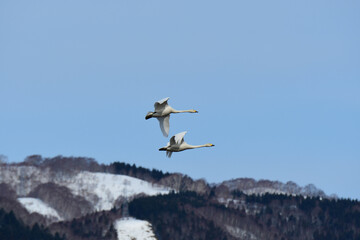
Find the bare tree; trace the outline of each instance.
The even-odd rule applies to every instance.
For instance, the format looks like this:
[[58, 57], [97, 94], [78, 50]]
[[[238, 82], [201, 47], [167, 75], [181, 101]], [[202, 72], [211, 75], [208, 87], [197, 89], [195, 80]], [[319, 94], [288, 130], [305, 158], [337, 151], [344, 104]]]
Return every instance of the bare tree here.
[[24, 161], [24, 162], [34, 166], [36, 166], [40, 165], [43, 161], [43, 159], [41, 155], [33, 155], [26, 157]]

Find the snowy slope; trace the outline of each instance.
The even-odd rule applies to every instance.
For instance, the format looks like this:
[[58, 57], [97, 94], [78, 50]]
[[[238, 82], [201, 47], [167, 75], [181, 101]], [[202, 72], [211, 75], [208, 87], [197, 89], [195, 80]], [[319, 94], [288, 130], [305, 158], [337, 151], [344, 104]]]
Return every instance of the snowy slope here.
[[132, 218], [121, 218], [114, 223], [115, 228], [117, 232], [119, 240], [134, 240], [132, 239], [141, 240], [156, 240], [155, 236], [152, 230], [151, 225], [149, 222]]
[[124, 175], [117, 175], [105, 173], [79, 172], [76, 176], [67, 181], [58, 184], [68, 187], [74, 194], [84, 196], [88, 201], [92, 202], [97, 210], [110, 210], [113, 206], [117, 198], [121, 196], [124, 197], [130, 197], [142, 193], [148, 195], [167, 194], [170, 189], [162, 186], [158, 186], [142, 180]]
[[110, 210], [119, 197], [125, 197], [129, 198], [142, 193], [148, 195], [167, 194], [171, 189], [167, 187], [157, 185], [135, 178], [123, 175], [119, 175], [107, 173], [98, 173], [82, 171], [72, 173], [54, 172], [47, 168], [43, 169], [32, 166], [0, 166], [0, 183], [5, 183], [10, 185], [16, 192], [19, 197], [25, 197], [40, 184], [48, 183], [50, 182], [69, 188], [72, 193], [83, 197], [92, 204], [96, 210]]
[[33, 198], [18, 198], [18, 201], [26, 208], [29, 213], [31, 213], [35, 212], [40, 214], [51, 219], [54, 219], [55, 221], [59, 221], [63, 220], [58, 214], [56, 210], [52, 208], [45, 203], [39, 199]]

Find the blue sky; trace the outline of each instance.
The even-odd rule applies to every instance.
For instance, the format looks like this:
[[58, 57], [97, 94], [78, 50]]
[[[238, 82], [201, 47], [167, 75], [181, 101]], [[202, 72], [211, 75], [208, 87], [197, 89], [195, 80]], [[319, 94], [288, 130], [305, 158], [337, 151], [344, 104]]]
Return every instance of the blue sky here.
[[[121, 161], [172, 172], [181, 172], [195, 178], [205, 178], [210, 183], [240, 177], [286, 181], [294, 181], [302, 186], [311, 183], [322, 189], [328, 194], [335, 193], [342, 197], [360, 198], [359, 186], [360, 176], [360, 5], [358, 1], [158, 1], [14, 1], [0, 1], [0, 154], [8, 155], [9, 161], [20, 161], [30, 154], [40, 154], [46, 157], [59, 155], [92, 157], [103, 163]], [[196, 109], [200, 114], [180, 114], [170, 117], [170, 135], [187, 130], [186, 141], [191, 144], [214, 143], [215, 147], [175, 153], [171, 159], [165, 158], [165, 153], [157, 150], [169, 141], [163, 137], [155, 119], [145, 120], [144, 115], [153, 108], [153, 102], [170, 96], [169, 104], [177, 109]]]

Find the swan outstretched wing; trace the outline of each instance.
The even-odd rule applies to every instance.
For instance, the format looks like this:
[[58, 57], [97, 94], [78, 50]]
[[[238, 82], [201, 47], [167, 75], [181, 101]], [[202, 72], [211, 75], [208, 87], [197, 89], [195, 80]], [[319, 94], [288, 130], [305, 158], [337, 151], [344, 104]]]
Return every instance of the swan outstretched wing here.
[[182, 143], [183, 142], [185, 141], [183, 139], [184, 137], [187, 132], [185, 131], [180, 133], [179, 133], [171, 137], [170, 140], [169, 144], [172, 145], [178, 145]]
[[168, 137], [169, 129], [169, 123], [170, 115], [168, 115], [164, 117], [159, 117], [157, 118], [159, 122], [160, 126], [162, 132], [165, 137]]
[[155, 110], [155, 112], [158, 112], [162, 110], [168, 105], [167, 102], [169, 99], [169, 97], [162, 99], [156, 102], [155, 102], [154, 106]]
[[180, 144], [184, 142], [184, 137], [187, 132], [188, 131], [184, 131], [184, 132], [179, 133], [174, 136], [174, 140], [176, 144]]
[[176, 144], [175, 137], [176, 136], [172, 136], [170, 139], [169, 143], [170, 147], [171, 145], [175, 145]]

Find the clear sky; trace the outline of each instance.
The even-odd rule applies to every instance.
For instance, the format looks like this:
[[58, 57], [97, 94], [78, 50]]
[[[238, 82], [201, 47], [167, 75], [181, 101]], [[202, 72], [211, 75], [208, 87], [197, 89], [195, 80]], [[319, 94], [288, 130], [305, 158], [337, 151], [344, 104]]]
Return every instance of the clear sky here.
[[[22, 161], [27, 155], [40, 154], [47, 158], [59, 155], [92, 157], [102, 163], [120, 161], [170, 172], [181, 172], [195, 178], [205, 178], [209, 183], [240, 177], [286, 181], [293, 181], [302, 186], [312, 183], [329, 194], [335, 193], [341, 197], [360, 198], [360, 2], [355, 0], [253, 1], [226, 1], [110, 0], [20, 1], [4, 0], [0, 2], [0, 154], [6, 155], [11, 162]], [[214, 143], [215, 147], [174, 153], [171, 159], [166, 158], [165, 153], [157, 150], [169, 141], [162, 135], [156, 119], [144, 120], [145, 114], [153, 109], [154, 101], [170, 96], [169, 104], [176, 109], [197, 109], [199, 114], [177, 114], [170, 118], [170, 135], [187, 130], [186, 141], [190, 144]]]

